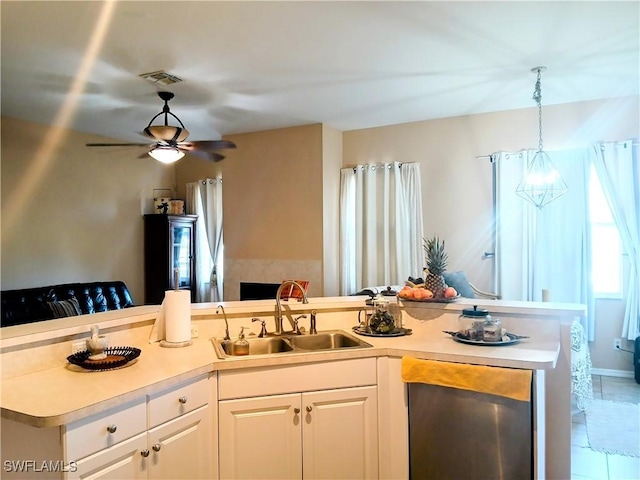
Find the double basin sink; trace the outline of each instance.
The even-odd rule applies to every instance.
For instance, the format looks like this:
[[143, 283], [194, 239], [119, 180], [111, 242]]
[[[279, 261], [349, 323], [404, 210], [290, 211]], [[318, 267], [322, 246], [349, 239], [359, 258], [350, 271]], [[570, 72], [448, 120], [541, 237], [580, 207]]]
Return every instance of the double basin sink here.
[[[320, 331], [316, 334], [304, 334], [300, 335], [286, 334], [279, 336], [269, 336], [261, 338], [247, 338], [249, 345], [249, 356], [259, 355], [295, 353], [305, 353], [317, 351], [338, 350], [373, 347], [372, 345], [352, 335], [340, 330]], [[233, 341], [227, 342], [221, 339], [212, 339], [213, 345], [217, 355], [221, 359], [237, 355], [235, 350]]]

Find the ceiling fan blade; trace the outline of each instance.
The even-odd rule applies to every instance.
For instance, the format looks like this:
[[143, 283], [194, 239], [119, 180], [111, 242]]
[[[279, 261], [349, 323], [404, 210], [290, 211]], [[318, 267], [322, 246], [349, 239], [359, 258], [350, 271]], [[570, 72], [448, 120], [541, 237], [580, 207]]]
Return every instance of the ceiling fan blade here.
[[212, 140], [210, 141], [196, 141], [180, 142], [178, 143], [179, 147], [191, 151], [195, 150], [208, 151], [224, 149], [233, 149], [237, 147], [233, 142], [225, 140]]
[[224, 159], [226, 157], [216, 152], [205, 151], [193, 149], [191, 150], [182, 148], [180, 145], [178, 148], [192, 155], [196, 155], [197, 156], [214, 162], [218, 162]]
[[86, 146], [91, 147], [101, 147], [120, 146], [149, 146], [149, 144], [147, 143], [87, 143]]

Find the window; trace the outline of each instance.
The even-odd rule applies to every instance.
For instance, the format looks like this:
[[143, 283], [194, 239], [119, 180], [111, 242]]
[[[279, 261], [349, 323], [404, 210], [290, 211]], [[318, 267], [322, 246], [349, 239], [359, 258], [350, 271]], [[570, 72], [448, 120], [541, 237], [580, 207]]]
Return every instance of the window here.
[[589, 199], [592, 245], [592, 284], [594, 293], [597, 297], [614, 298], [621, 298], [623, 285], [622, 276], [622, 252], [621, 241], [605, 196], [593, 165], [590, 174]]

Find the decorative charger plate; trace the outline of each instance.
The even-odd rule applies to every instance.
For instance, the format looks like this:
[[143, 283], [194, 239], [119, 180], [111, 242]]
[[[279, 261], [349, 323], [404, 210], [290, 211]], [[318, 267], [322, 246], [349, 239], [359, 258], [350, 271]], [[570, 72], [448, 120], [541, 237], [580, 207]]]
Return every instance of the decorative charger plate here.
[[412, 331], [411, 329], [401, 328], [396, 328], [390, 332], [386, 333], [377, 333], [369, 331], [364, 329], [358, 326], [351, 327], [355, 333], [365, 336], [376, 337], [396, 337], [408, 335], [411, 335]]
[[423, 299], [405, 298], [398, 296], [397, 298], [404, 301], [419, 302], [442, 303], [450, 303], [454, 302], [459, 298], [462, 296], [459, 293], [456, 297], [448, 298], [425, 298]]
[[110, 347], [105, 350], [106, 358], [98, 360], [90, 360], [89, 357], [92, 354], [87, 350], [77, 352], [67, 357], [68, 362], [72, 364], [88, 370], [99, 371], [115, 369], [129, 364], [140, 356], [141, 350], [133, 347]]
[[480, 340], [470, 339], [458, 332], [443, 331], [452, 336], [455, 341], [466, 344], [481, 346], [501, 346], [510, 345], [518, 343], [521, 339], [530, 337], [507, 333], [502, 337], [504, 338], [505, 336], [509, 338], [508, 340], [504, 340], [497, 342], [491, 342]]

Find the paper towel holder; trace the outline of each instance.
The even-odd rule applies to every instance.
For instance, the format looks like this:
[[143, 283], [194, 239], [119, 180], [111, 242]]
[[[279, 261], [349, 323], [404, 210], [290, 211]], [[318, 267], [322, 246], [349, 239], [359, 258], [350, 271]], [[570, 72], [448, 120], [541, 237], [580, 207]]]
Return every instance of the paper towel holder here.
[[[165, 339], [160, 341], [160, 346], [167, 348], [177, 348], [189, 346], [193, 344], [193, 340], [190, 338], [187, 340], [175, 342], [171, 342]], [[179, 285], [179, 269], [175, 267], [174, 272], [174, 292], [180, 292]]]
[[160, 345], [161, 347], [170, 348], [176, 348], [189, 346], [193, 344], [193, 340], [189, 340], [181, 342], [170, 342], [166, 340], [162, 340], [160, 341]]

